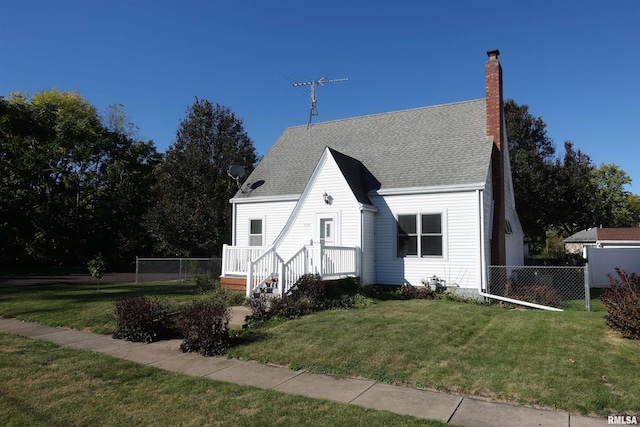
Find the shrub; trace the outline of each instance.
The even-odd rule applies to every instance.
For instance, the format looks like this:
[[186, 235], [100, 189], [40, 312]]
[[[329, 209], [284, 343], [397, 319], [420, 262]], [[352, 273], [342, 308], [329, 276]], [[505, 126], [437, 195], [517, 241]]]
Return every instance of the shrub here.
[[353, 277], [347, 277], [342, 279], [326, 282], [324, 282], [325, 286], [325, 297], [329, 300], [336, 300], [355, 296], [360, 292], [361, 286], [357, 279]]
[[620, 331], [624, 337], [640, 340], [640, 276], [634, 273], [629, 274], [619, 269], [615, 269], [620, 279], [616, 279], [610, 276], [611, 288], [604, 290], [600, 298], [604, 305], [607, 307], [608, 313], [605, 317], [607, 323], [612, 329]]
[[321, 310], [350, 308], [363, 306], [369, 304], [371, 300], [358, 294], [360, 286], [356, 279], [348, 278], [331, 281], [321, 281], [318, 275], [308, 274], [300, 277], [292, 287], [289, 293], [281, 297], [272, 297], [268, 299], [258, 298], [250, 299], [248, 303], [253, 313], [249, 319], [249, 324], [259, 323], [275, 317], [295, 318]]
[[196, 352], [207, 356], [223, 354], [227, 351], [230, 345], [228, 324], [230, 320], [230, 313], [224, 302], [218, 299], [210, 299], [212, 300], [194, 302], [186, 311], [181, 323], [181, 329], [183, 334], [184, 340], [180, 347], [183, 352]]
[[257, 297], [255, 298], [250, 298], [248, 301], [248, 305], [252, 313], [251, 318], [255, 320], [265, 320], [269, 318], [269, 303], [267, 299]]
[[401, 298], [400, 290], [401, 286], [393, 285], [367, 285], [361, 287], [359, 293], [364, 296], [376, 300], [397, 300]]
[[168, 310], [168, 305], [160, 300], [141, 296], [123, 298], [116, 301], [114, 312], [117, 323], [117, 328], [113, 335], [114, 338], [146, 343], [172, 335], [174, 325]]
[[313, 304], [314, 303], [322, 301], [326, 299], [326, 283], [320, 280], [320, 276], [312, 274], [307, 274], [300, 277], [292, 287], [290, 293], [284, 297], [293, 301], [302, 300], [307, 300]]
[[202, 294], [210, 292], [215, 292], [221, 289], [220, 282], [212, 276], [208, 275], [199, 274], [194, 277], [195, 287], [194, 292], [197, 294]]
[[435, 299], [435, 292], [428, 287], [415, 287], [409, 284], [399, 287], [398, 293], [402, 299]]
[[514, 299], [525, 301], [541, 305], [553, 307], [558, 307], [560, 304], [560, 296], [557, 291], [557, 290], [549, 286], [541, 285], [530, 285], [528, 286], [515, 287], [511, 288], [507, 296]]

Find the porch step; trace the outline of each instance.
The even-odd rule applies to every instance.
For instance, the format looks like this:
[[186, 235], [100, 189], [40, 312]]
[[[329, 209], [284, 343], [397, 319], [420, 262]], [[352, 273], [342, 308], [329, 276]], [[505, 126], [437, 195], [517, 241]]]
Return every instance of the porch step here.
[[265, 297], [272, 296], [274, 293], [274, 289], [276, 288], [270, 287], [261, 287], [254, 289], [253, 296], [255, 298], [259, 298], [265, 296]]

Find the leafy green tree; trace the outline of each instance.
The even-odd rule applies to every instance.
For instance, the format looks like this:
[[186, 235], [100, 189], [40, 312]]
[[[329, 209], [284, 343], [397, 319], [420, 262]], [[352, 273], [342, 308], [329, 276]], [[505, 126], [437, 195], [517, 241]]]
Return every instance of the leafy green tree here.
[[630, 225], [633, 227], [640, 227], [640, 197], [636, 194], [630, 194], [627, 199], [627, 205], [629, 209], [632, 213], [633, 223]]
[[[120, 224], [141, 223], [144, 209], [141, 204], [150, 182], [148, 178], [159, 158], [151, 142], [136, 142], [118, 133], [107, 131], [94, 107], [79, 94], [54, 90], [37, 93], [30, 99], [24, 94], [10, 94], [8, 99], [0, 99], [0, 237], [4, 243], [0, 248], [0, 264], [83, 265], [91, 254], [102, 252], [111, 259], [124, 253], [115, 241], [124, 232], [130, 242], [128, 231]], [[139, 197], [130, 185], [135, 186], [143, 196]]]
[[566, 237], [579, 231], [593, 226], [597, 208], [597, 188], [593, 180], [594, 167], [589, 156], [579, 150], [574, 150], [572, 141], [565, 141], [565, 154], [563, 160], [557, 159], [554, 166], [553, 177], [554, 186], [544, 202], [548, 205], [548, 215], [547, 222], [549, 226], [561, 230], [561, 235]]
[[590, 158], [570, 141], [565, 141], [563, 157], [557, 157], [552, 141], [547, 135], [545, 122], [539, 117], [533, 116], [526, 105], [519, 105], [509, 98], [505, 103], [505, 114], [516, 206], [532, 254], [542, 253], [547, 246], [546, 239], [550, 232], [560, 238], [570, 235], [582, 229], [600, 225], [610, 227], [636, 226], [640, 221], [640, 200], [623, 188], [632, 181], [617, 165], [602, 165], [598, 168], [593, 165]]
[[249, 174], [258, 160], [254, 145], [243, 128], [243, 123], [229, 108], [196, 98], [194, 103], [187, 110], [186, 117], [180, 123], [175, 142], [170, 146], [162, 163], [156, 170], [155, 204], [150, 213], [148, 225], [153, 235], [156, 250], [166, 255], [199, 256], [219, 255], [223, 244], [231, 240], [231, 209], [228, 201], [237, 191], [236, 183], [227, 176], [229, 166], [235, 164], [243, 166]]
[[531, 114], [527, 105], [519, 105], [512, 99], [507, 99], [504, 104], [510, 159], [514, 188], [516, 206], [526, 238], [533, 252], [540, 252], [545, 246], [545, 234], [552, 220], [550, 212], [546, 210], [547, 203], [542, 202], [553, 193], [554, 181], [553, 177], [555, 158], [555, 149], [551, 140], [546, 134], [546, 125], [542, 119]]
[[625, 190], [625, 185], [631, 184], [631, 178], [618, 166], [614, 164], [602, 164], [593, 171], [593, 180], [597, 189], [598, 207], [596, 212], [594, 225], [606, 227], [635, 227], [638, 223], [638, 213], [634, 213], [631, 196], [630, 192]]
[[106, 270], [104, 259], [100, 252], [96, 257], [88, 261], [87, 267], [92, 277], [96, 278], [97, 282], [97, 289], [99, 289], [102, 282], [103, 277]]

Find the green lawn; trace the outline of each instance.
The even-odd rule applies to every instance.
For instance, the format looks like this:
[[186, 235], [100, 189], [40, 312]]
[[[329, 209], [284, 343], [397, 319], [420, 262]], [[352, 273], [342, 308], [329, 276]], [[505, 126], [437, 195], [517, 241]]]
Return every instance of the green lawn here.
[[361, 407], [315, 399], [177, 374], [92, 352], [68, 349], [49, 343], [0, 333], [0, 425], [5, 426], [206, 426], [330, 426], [334, 425], [367, 426], [443, 426], [443, 424]]
[[[306, 369], [312, 372], [361, 377], [422, 388], [479, 396], [526, 405], [536, 405], [586, 414], [605, 414], [640, 413], [640, 342], [623, 339], [606, 327], [604, 319], [605, 310], [598, 300], [592, 301], [594, 311], [551, 312], [532, 310], [512, 310], [437, 300], [413, 300], [409, 301], [381, 301], [361, 309], [328, 311], [285, 322], [272, 322], [271, 326], [243, 332], [245, 343], [231, 350], [230, 356]], [[115, 326], [112, 311], [114, 298], [132, 294], [165, 295], [180, 303], [187, 303], [195, 298], [192, 285], [175, 283], [157, 284], [145, 285], [106, 285], [98, 292], [94, 285], [0, 289], [0, 316], [111, 334]]]
[[98, 291], [95, 283], [83, 284], [69, 284], [4, 288], [0, 288], [0, 317], [11, 318], [38, 323], [49, 326], [59, 326], [110, 335], [116, 328], [116, 322], [113, 313], [115, 300], [130, 296], [156, 296], [166, 298], [176, 304], [188, 304], [192, 301], [204, 297], [194, 293], [195, 286], [189, 282], [152, 282], [137, 284], [129, 283], [103, 284]]
[[486, 397], [527, 405], [536, 405], [587, 414], [639, 413], [640, 406], [640, 342], [621, 339], [618, 334], [609, 331], [604, 322], [604, 310], [599, 301], [594, 301], [594, 312], [578, 311], [554, 312], [531, 310], [514, 310], [441, 301], [412, 300], [408, 301], [384, 301], [360, 310], [329, 311], [291, 321], [260, 331], [263, 339], [232, 349], [231, 356], [302, 368], [315, 372], [362, 377], [397, 384]]

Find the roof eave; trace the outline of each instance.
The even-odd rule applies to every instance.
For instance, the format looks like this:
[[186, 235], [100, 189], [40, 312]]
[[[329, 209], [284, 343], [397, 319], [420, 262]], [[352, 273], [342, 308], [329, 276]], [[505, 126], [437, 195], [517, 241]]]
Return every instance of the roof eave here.
[[461, 192], [481, 190], [485, 190], [486, 182], [474, 182], [476, 183], [459, 184], [436, 186], [425, 186], [419, 187], [397, 188], [383, 189], [368, 193], [371, 195], [383, 196], [392, 195], [424, 194], [438, 193]]
[[235, 197], [229, 200], [230, 203], [236, 203], [240, 204], [245, 203], [260, 203], [269, 202], [292, 201], [296, 201], [300, 198], [301, 194], [291, 194], [287, 195], [269, 195], [265, 196], [245, 197]]

